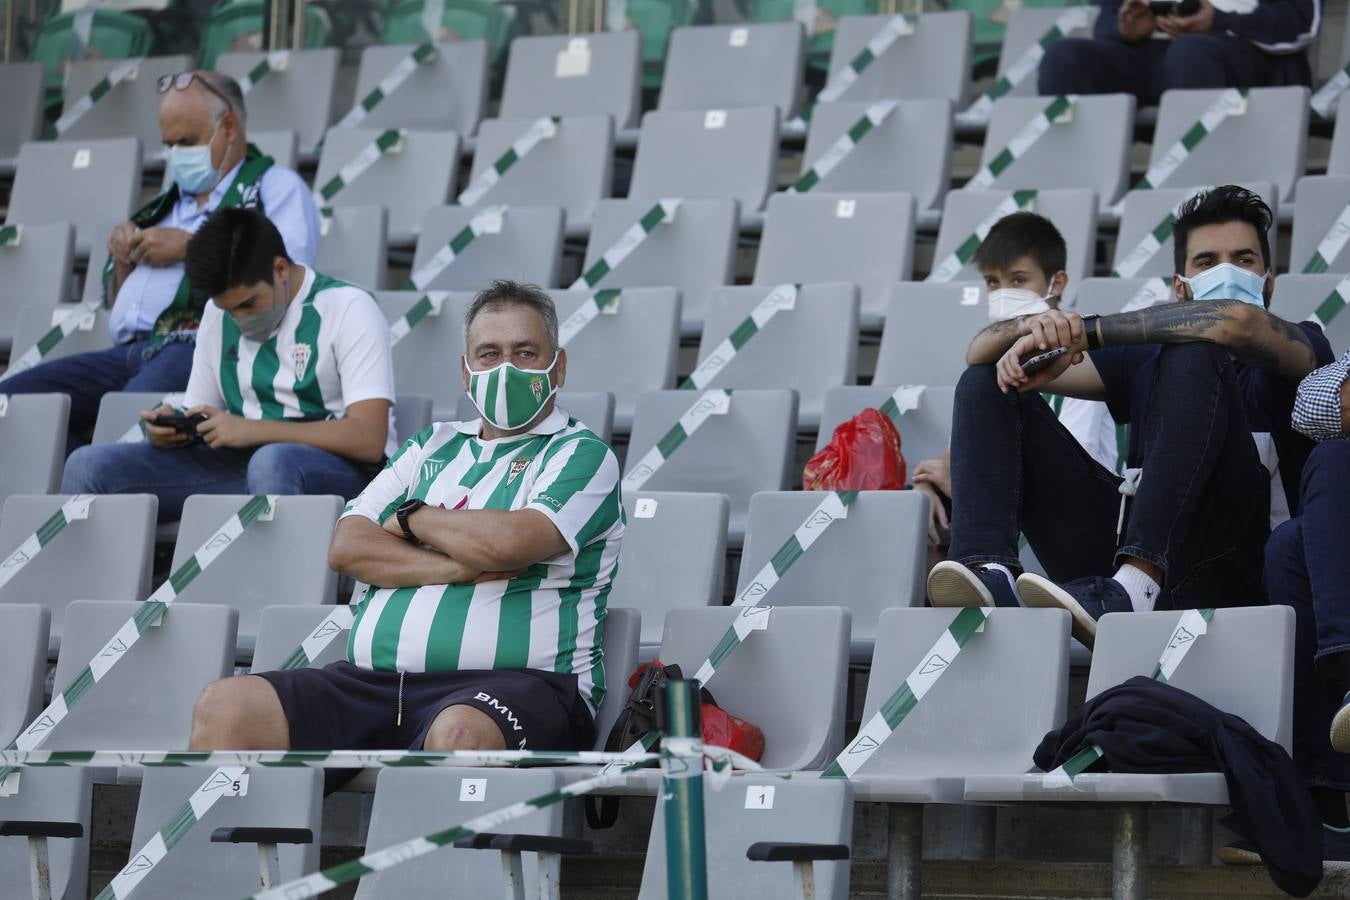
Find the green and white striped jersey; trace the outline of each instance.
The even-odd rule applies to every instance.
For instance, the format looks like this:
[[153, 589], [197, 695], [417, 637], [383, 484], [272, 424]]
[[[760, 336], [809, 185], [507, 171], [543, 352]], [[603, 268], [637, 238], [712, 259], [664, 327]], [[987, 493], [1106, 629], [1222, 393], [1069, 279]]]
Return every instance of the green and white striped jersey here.
[[373, 297], [365, 290], [318, 273], [307, 267], [302, 285], [273, 337], [261, 343], [244, 338], [233, 319], [213, 303], [206, 304], [197, 336], [191, 374], [183, 403], [186, 409], [205, 404], [250, 419], [313, 421], [342, 417], [350, 405], [369, 398], [389, 400], [391, 407], [385, 454], [390, 456], [397, 448], [393, 415], [395, 397], [393, 368], [387, 321]]
[[529, 433], [491, 441], [480, 439], [480, 421], [438, 423], [414, 436], [397, 451], [386, 467], [344, 511], [383, 524], [407, 498], [448, 509], [536, 510], [550, 518], [570, 547], [565, 554], [534, 565], [510, 580], [392, 589], [369, 588], [360, 602], [348, 641], [348, 661], [363, 669], [410, 672], [526, 668], [578, 675], [580, 692], [595, 712], [606, 690], [601, 646], [606, 603], [615, 574], [625, 525], [621, 501], [619, 464], [611, 447], [558, 407]]

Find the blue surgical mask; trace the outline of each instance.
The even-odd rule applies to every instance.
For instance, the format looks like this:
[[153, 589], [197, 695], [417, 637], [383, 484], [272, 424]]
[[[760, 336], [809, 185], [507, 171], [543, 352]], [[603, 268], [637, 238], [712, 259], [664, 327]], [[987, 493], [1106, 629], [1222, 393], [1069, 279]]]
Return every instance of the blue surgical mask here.
[[170, 148], [167, 164], [172, 178], [182, 193], [195, 196], [209, 192], [219, 183], [224, 173], [213, 168], [211, 146], [216, 133], [214, 130], [211, 139], [206, 144], [186, 147], [176, 146]]
[[1268, 274], [1259, 274], [1229, 263], [1222, 263], [1205, 270], [1190, 278], [1178, 276], [1182, 282], [1190, 286], [1193, 299], [1202, 301], [1227, 300], [1238, 300], [1264, 308], [1264, 287]]

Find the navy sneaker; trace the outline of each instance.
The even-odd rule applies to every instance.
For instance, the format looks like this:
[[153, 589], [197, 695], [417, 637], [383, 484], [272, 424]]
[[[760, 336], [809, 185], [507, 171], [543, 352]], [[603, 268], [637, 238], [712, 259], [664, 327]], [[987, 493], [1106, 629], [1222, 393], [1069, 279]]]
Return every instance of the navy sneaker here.
[[1330, 730], [1330, 742], [1335, 750], [1345, 753], [1350, 753], [1350, 693], [1346, 693], [1342, 705], [1333, 718]]
[[[1350, 861], [1350, 829], [1341, 829], [1322, 824], [1322, 861]], [[1263, 860], [1253, 844], [1245, 840], [1237, 840], [1218, 850], [1218, 857], [1224, 864], [1238, 866], [1253, 866], [1262, 864]]]
[[1066, 609], [1072, 614], [1072, 635], [1090, 650], [1094, 647], [1097, 621], [1102, 615], [1112, 612], [1131, 612], [1133, 608], [1127, 592], [1121, 584], [1112, 578], [1092, 577], [1079, 579], [1059, 585], [1039, 575], [1024, 573], [1017, 580], [1017, 590], [1023, 602], [1029, 607]]
[[951, 561], [943, 561], [936, 564], [928, 576], [927, 585], [928, 595], [933, 607], [1020, 607], [1008, 576], [996, 570], [969, 567], [963, 564]]

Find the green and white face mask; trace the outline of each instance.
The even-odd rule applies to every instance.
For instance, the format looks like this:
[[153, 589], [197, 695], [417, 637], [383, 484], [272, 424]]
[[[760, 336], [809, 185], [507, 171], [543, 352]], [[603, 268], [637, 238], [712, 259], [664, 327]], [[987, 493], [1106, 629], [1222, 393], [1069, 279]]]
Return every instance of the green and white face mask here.
[[509, 362], [503, 362], [495, 367], [481, 371], [472, 370], [464, 360], [469, 378], [469, 396], [485, 421], [501, 431], [514, 431], [532, 424], [555, 391], [550, 375], [559, 360], [556, 351], [552, 362], [544, 369], [531, 370], [519, 368]]

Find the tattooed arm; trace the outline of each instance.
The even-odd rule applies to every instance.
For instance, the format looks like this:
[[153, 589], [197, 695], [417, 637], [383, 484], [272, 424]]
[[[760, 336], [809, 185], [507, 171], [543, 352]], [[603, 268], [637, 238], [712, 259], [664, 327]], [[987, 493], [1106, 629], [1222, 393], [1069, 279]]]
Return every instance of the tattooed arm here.
[[1020, 328], [1022, 321], [1030, 317], [1024, 316], [1008, 320], [993, 323], [978, 333], [973, 340], [968, 350], [966, 361], [968, 365], [982, 365], [996, 363], [1024, 333]]

